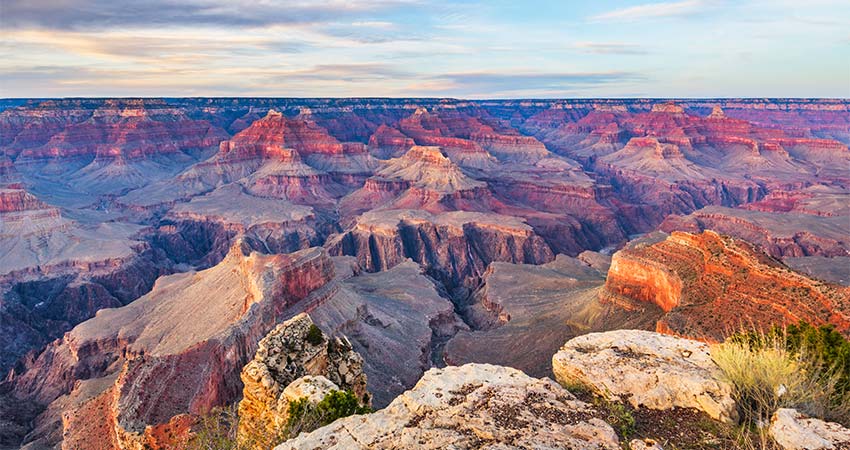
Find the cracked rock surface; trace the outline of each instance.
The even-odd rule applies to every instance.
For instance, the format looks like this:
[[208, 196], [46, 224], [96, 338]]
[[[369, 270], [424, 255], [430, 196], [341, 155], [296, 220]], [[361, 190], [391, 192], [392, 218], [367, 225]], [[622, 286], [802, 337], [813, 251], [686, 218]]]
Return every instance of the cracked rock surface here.
[[731, 396], [732, 386], [720, 379], [719, 369], [711, 358], [708, 345], [700, 342], [646, 331], [632, 330], [619, 330], [601, 333], [591, 333], [571, 339], [553, 357], [553, 371], [557, 380], [566, 386], [583, 385], [604, 396], [623, 398], [634, 406], [662, 410], [675, 407], [692, 408], [702, 411], [718, 421], [733, 422], [737, 417], [736, 405]]
[[427, 449], [509, 449], [532, 448], [563, 449], [619, 449], [619, 441], [613, 429], [600, 418], [592, 406], [578, 400], [552, 380], [532, 378], [515, 369], [484, 364], [467, 365], [428, 370], [414, 388], [399, 396], [386, 408], [371, 414], [351, 416], [279, 445], [276, 450], [313, 448], [332, 449], [400, 449], [414, 448]]

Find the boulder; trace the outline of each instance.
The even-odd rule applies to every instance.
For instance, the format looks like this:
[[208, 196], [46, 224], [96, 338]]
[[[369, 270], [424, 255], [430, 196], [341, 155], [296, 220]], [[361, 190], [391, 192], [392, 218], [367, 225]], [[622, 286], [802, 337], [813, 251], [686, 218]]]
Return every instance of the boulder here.
[[408, 448], [431, 449], [508, 449], [531, 448], [562, 449], [620, 449], [616, 433], [590, 405], [577, 400], [568, 392], [549, 379], [534, 379], [515, 369], [483, 364], [458, 366], [429, 370], [415, 387], [398, 397], [386, 408], [371, 414], [350, 416], [281, 444], [275, 450], [314, 448], [331, 449], [395, 449]]
[[783, 408], [776, 411], [773, 416], [769, 428], [769, 434], [781, 449], [790, 450], [850, 449], [850, 430], [836, 423], [826, 422], [822, 420], [807, 417], [794, 409]]
[[327, 395], [332, 391], [338, 391], [340, 387], [323, 376], [312, 376], [308, 375], [299, 378], [292, 382], [284, 389], [282, 399], [290, 401], [306, 398], [310, 403], [317, 404]]
[[708, 345], [696, 341], [640, 330], [618, 330], [601, 333], [592, 333], [577, 337], [567, 342], [553, 358], [553, 371], [557, 380], [566, 386], [579, 385], [585, 386], [606, 397], [622, 398], [634, 406], [662, 410], [675, 407], [692, 408], [705, 412], [714, 419], [729, 422], [737, 419], [736, 405], [731, 396], [733, 386], [719, 379], [719, 369], [711, 359]]

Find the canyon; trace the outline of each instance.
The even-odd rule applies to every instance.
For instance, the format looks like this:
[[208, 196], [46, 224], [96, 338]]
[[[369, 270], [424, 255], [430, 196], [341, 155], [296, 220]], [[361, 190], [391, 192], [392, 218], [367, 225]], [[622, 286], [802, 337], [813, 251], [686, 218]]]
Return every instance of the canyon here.
[[[212, 408], [238, 404], [248, 379], [243, 371], [275, 326], [304, 314], [333, 342], [341, 342], [362, 358], [358, 371], [374, 408], [390, 407], [419, 382], [427, 387], [454, 373], [473, 380], [504, 379], [506, 393], [527, 389], [551, 407], [587, 409], [586, 418], [596, 417], [592, 407], [552, 393], [541, 378], [554, 376], [552, 356], [568, 340], [596, 332], [636, 329], [716, 343], [743, 327], [767, 328], [804, 321], [850, 333], [850, 101], [837, 99], [607, 99], [539, 100], [200, 98], [153, 99], [33, 99], [0, 105], [0, 448], [174, 448]], [[325, 376], [336, 386], [350, 386], [335, 372], [315, 368], [304, 375]], [[517, 380], [507, 367], [488, 377], [487, 364], [517, 368], [527, 375]], [[472, 404], [440, 405], [433, 407], [468, 411]]]

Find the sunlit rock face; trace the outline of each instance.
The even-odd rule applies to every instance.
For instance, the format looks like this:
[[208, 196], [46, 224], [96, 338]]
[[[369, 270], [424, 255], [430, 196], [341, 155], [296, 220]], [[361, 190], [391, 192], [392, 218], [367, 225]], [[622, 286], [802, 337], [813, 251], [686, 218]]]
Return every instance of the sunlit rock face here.
[[[656, 324], [657, 331], [708, 340], [720, 340], [744, 326], [762, 327], [792, 323], [803, 320], [813, 324], [830, 324], [846, 336], [850, 331], [850, 288], [813, 279], [794, 271], [743, 241], [711, 231], [698, 234], [675, 232], [668, 236], [659, 235], [629, 244], [626, 248], [614, 254], [602, 295], [604, 300], [636, 312], [648, 305], [663, 312]], [[744, 320], [751, 324], [736, 324]]]
[[249, 436], [273, 434], [284, 428], [290, 415], [290, 402], [305, 398], [312, 403], [317, 403], [332, 390], [347, 390], [353, 392], [361, 403], [368, 406], [371, 398], [366, 390], [366, 376], [363, 372], [363, 358], [352, 349], [350, 341], [344, 337], [326, 336], [312, 321], [308, 315], [302, 313], [277, 326], [259, 342], [256, 354], [242, 369], [243, 395], [238, 407], [239, 423], [239, 438], [244, 442], [250, 440]]
[[350, 416], [315, 431], [285, 442], [275, 448], [281, 450], [308, 448], [353, 449], [440, 448], [474, 449], [479, 448], [494, 448], [515, 449], [528, 448], [619, 449], [619, 440], [611, 427], [601, 419], [600, 413], [588, 404], [577, 400], [567, 391], [549, 379], [534, 379], [515, 369], [483, 364], [468, 364], [463, 366], [429, 370], [414, 388], [401, 395], [386, 408], [371, 414]]

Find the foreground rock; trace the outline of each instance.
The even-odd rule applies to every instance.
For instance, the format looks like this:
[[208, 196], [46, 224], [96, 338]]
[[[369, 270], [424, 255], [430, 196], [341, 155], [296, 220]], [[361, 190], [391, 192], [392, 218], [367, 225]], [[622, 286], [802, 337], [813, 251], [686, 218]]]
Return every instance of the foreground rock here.
[[365, 404], [369, 405], [369, 395], [366, 391], [366, 377], [363, 372], [363, 360], [352, 348], [347, 339], [331, 338], [324, 335], [306, 314], [299, 315], [279, 325], [260, 341], [255, 357], [243, 369], [241, 377], [244, 384], [243, 397], [239, 404], [239, 436], [243, 439], [250, 435], [274, 433], [282, 429], [288, 417], [289, 402], [305, 396], [316, 404], [331, 390], [351, 390]]
[[674, 407], [693, 408], [704, 412], [716, 420], [731, 422], [737, 418], [736, 405], [731, 396], [732, 386], [719, 380], [719, 369], [711, 359], [708, 345], [696, 341], [637, 330], [620, 330], [602, 333], [593, 333], [577, 337], [567, 342], [553, 358], [553, 371], [557, 380], [567, 386], [582, 385], [603, 396], [624, 398], [635, 407], [644, 407], [665, 411]]
[[386, 408], [375, 413], [348, 417], [279, 445], [276, 450], [313, 448], [332, 449], [400, 449], [409, 448], [432, 449], [508, 449], [531, 448], [566, 449], [619, 449], [619, 441], [613, 429], [601, 419], [590, 405], [577, 400], [568, 392], [550, 380], [532, 378], [515, 369], [491, 365], [469, 364], [464, 366], [429, 370], [413, 389], [404, 393]]
[[782, 449], [793, 450], [845, 449], [850, 447], [850, 430], [836, 423], [831, 423], [816, 419], [806, 417], [794, 409], [783, 408], [776, 411], [771, 420], [769, 434]]

